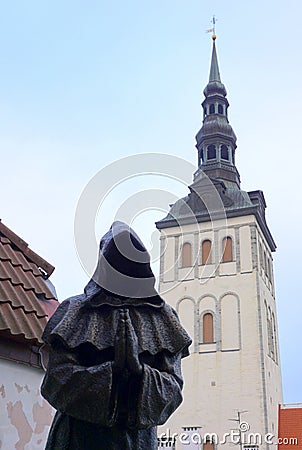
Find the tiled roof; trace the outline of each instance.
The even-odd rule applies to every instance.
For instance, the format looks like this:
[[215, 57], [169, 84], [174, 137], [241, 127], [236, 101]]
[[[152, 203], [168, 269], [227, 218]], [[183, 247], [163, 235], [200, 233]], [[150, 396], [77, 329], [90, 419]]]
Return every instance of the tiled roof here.
[[14, 337], [20, 340], [42, 343], [41, 336], [48, 319], [54, 312], [59, 304], [54, 294], [48, 286], [45, 280], [50, 276], [54, 269], [50, 264], [30, 249], [27, 243], [9, 229], [0, 220], [0, 333]]
[[279, 430], [278, 434], [279, 440], [278, 450], [302, 450], [302, 404], [292, 404], [290, 405], [281, 405], [279, 409]]

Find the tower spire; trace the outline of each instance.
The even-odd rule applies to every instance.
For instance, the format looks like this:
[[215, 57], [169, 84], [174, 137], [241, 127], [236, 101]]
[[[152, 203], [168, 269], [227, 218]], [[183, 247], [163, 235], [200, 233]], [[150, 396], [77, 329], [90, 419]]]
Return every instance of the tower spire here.
[[[227, 187], [240, 189], [240, 177], [235, 164], [236, 136], [228, 120], [228, 110], [229, 104], [226, 97], [227, 93], [225, 87], [221, 81], [216, 48], [216, 41], [215, 28], [208, 30], [213, 32], [212, 38], [213, 43], [210, 70], [209, 81], [204, 90], [205, 99], [202, 104], [203, 110], [203, 124], [196, 136], [196, 146], [198, 150], [198, 167], [197, 176], [202, 175], [202, 172], [206, 173], [210, 178], [223, 182]], [[213, 25], [215, 25], [215, 17], [213, 17]]]
[[213, 41], [213, 45], [211, 62], [210, 71], [209, 82], [215, 82], [213, 81], [221, 82], [220, 74], [219, 70], [218, 61], [217, 55], [215, 42], [216, 38], [216, 36], [214, 33], [212, 37]]

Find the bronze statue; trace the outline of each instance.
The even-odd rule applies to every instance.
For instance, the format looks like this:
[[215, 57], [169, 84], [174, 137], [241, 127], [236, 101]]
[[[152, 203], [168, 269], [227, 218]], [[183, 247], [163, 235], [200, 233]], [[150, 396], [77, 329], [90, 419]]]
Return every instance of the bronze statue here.
[[43, 338], [50, 348], [49, 364], [42, 386], [42, 394], [57, 411], [47, 441], [45, 450], [157, 450], [156, 426], [164, 423], [180, 404], [182, 400], [181, 358], [187, 356], [191, 340], [180, 324], [176, 313], [158, 294], [154, 287], [155, 279], [150, 266], [150, 257], [142, 242], [132, 229], [122, 222], [114, 222], [110, 229], [101, 240], [99, 258], [95, 273], [82, 294], [65, 300], [59, 307], [45, 328]]

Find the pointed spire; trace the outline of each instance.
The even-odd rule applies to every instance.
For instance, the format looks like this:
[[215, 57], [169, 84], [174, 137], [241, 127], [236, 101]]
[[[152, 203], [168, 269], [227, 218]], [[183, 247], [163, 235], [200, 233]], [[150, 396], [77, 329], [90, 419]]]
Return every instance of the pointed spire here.
[[215, 40], [216, 42], [216, 36], [214, 33], [212, 36], [213, 43], [210, 70], [209, 81], [204, 91], [205, 96], [208, 97], [209, 95], [213, 95], [216, 94], [226, 96], [227, 93], [225, 87], [221, 81], [218, 63]]
[[210, 71], [209, 82], [221, 82], [221, 80], [219, 70], [217, 55], [215, 42], [216, 36], [214, 35], [212, 36], [213, 42], [213, 46], [211, 64]]
[[229, 104], [226, 97], [227, 93], [225, 87], [221, 81], [215, 43], [216, 35], [212, 34], [213, 43], [209, 82], [204, 90], [205, 99], [202, 103], [203, 113], [203, 124], [196, 136], [196, 146], [198, 150], [198, 164], [199, 168], [196, 174], [205, 173], [211, 178], [222, 181], [229, 187], [240, 189], [240, 177], [235, 164], [236, 136], [228, 120], [228, 110]]

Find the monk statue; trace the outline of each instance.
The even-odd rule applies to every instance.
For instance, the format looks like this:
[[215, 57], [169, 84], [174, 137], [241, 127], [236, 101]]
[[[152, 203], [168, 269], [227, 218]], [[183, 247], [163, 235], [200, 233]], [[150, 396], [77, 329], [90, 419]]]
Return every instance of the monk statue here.
[[163, 425], [182, 402], [182, 392], [181, 358], [187, 356], [191, 340], [179, 322], [176, 312], [160, 297], [155, 288], [155, 279], [150, 266], [150, 257], [141, 240], [129, 226], [121, 222], [115, 222], [101, 240], [98, 263], [94, 275], [85, 288], [84, 293], [67, 299], [61, 303], [44, 330], [43, 339], [50, 349], [48, 366], [41, 389], [42, 394], [57, 411], [49, 433], [46, 450], [157, 450], [157, 425]]

